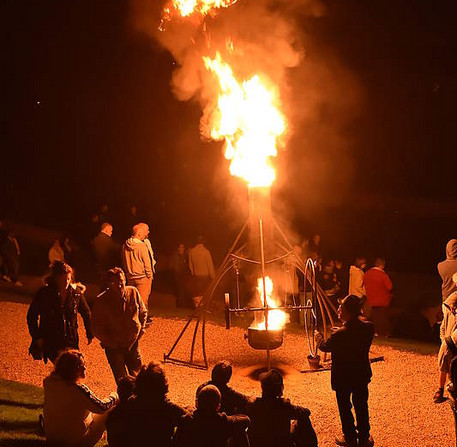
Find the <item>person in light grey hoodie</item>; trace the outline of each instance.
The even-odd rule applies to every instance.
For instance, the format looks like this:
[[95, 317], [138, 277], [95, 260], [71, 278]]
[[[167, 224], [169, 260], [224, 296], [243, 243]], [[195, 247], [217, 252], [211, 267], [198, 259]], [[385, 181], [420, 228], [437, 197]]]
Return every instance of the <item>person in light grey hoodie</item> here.
[[[128, 285], [135, 286], [139, 291], [141, 297], [145, 305], [149, 311], [149, 298], [151, 291], [156, 262], [154, 258], [154, 254], [150, 242], [148, 238], [149, 234], [149, 228], [147, 224], [143, 223], [139, 223], [132, 228], [132, 235], [124, 244], [122, 250], [122, 260], [125, 274], [126, 274]], [[148, 313], [148, 322], [151, 322], [150, 311]]]

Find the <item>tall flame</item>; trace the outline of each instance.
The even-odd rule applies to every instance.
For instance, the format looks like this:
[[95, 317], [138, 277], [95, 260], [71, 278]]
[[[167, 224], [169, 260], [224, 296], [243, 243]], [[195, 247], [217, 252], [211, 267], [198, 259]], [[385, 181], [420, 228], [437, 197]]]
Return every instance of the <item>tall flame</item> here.
[[266, 187], [271, 185], [275, 179], [276, 175], [271, 159], [277, 155], [277, 144], [286, 127], [285, 119], [279, 108], [279, 94], [276, 87], [268, 87], [268, 82], [259, 75], [255, 75], [247, 81], [240, 82], [236, 78], [231, 67], [224, 61], [218, 51], [214, 59], [207, 57], [203, 58], [206, 68], [217, 76], [220, 89], [217, 105], [211, 112], [209, 117], [210, 137], [218, 141], [225, 140], [225, 157], [231, 161], [230, 171], [233, 175], [245, 179], [250, 187]]
[[172, 16], [176, 14], [182, 17], [187, 17], [193, 14], [197, 13], [203, 16], [210, 14], [214, 14], [218, 9], [227, 8], [238, 1], [236, 0], [171, 0], [164, 9], [164, 19], [168, 21], [171, 20]]
[[[288, 315], [283, 311], [278, 309], [274, 309], [279, 306], [273, 298], [273, 281], [269, 276], [265, 276], [265, 284], [266, 296], [268, 307], [273, 309], [268, 311], [268, 329], [274, 330], [277, 329], [281, 329], [286, 324], [288, 319]], [[264, 304], [264, 290], [262, 277], [257, 280], [257, 290], [259, 294], [262, 304]], [[262, 322], [257, 325], [257, 328], [264, 330], [266, 329], [265, 318]]]

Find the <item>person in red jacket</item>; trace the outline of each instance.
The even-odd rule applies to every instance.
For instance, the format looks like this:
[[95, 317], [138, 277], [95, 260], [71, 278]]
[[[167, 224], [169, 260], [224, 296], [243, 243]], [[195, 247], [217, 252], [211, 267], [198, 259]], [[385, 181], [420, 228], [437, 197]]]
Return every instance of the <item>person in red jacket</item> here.
[[366, 292], [367, 302], [371, 308], [371, 316], [374, 323], [377, 335], [382, 336], [389, 336], [389, 308], [392, 297], [392, 283], [389, 277], [385, 272], [385, 259], [379, 257], [375, 259], [374, 267], [366, 272], [363, 280], [363, 284]]

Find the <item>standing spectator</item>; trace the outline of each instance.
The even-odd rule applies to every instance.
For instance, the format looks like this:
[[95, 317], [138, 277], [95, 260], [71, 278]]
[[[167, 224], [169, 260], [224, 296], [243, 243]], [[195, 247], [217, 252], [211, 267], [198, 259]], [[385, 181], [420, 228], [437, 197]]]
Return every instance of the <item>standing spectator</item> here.
[[357, 257], [354, 263], [350, 266], [349, 275], [349, 295], [353, 295], [358, 296], [361, 300], [366, 294], [365, 289], [363, 283], [365, 272], [367, 265], [366, 259], [362, 257]]
[[226, 413], [227, 415], [242, 414], [246, 414], [246, 409], [248, 401], [248, 397], [236, 391], [228, 385], [232, 375], [232, 367], [229, 361], [223, 360], [216, 363], [212, 370], [211, 376], [211, 380], [199, 386], [197, 390], [197, 396], [202, 388], [207, 385], [213, 385], [217, 387], [221, 395], [221, 403], [220, 412]]
[[443, 302], [449, 297], [451, 293], [457, 291], [457, 287], [452, 280], [452, 276], [457, 272], [457, 239], [451, 239], [446, 246], [446, 260], [439, 263], [437, 267], [439, 273], [442, 280], [442, 300]]
[[211, 254], [205, 246], [203, 237], [199, 236], [197, 240], [197, 244], [190, 250], [189, 257], [189, 267], [193, 277], [194, 287], [194, 301], [198, 304], [205, 291], [209, 286], [213, 278], [214, 280], [215, 274], [214, 267]]
[[[448, 347], [448, 340], [457, 328], [457, 292], [453, 292], [446, 300], [443, 304], [443, 318], [440, 329], [440, 334], [441, 344], [438, 356], [439, 378], [439, 387], [433, 397], [434, 403], [441, 403], [445, 401], [444, 394], [444, 388], [447, 378], [450, 373], [451, 362], [454, 355], [453, 351]], [[457, 284], [457, 273], [453, 275], [453, 282]]]
[[196, 408], [192, 415], [187, 415], [183, 417], [178, 427], [176, 435], [176, 445], [180, 447], [225, 447], [228, 445], [235, 447], [249, 446], [245, 432], [249, 425], [249, 417], [242, 415], [228, 416], [224, 413], [219, 412], [220, 407], [221, 395], [216, 386], [208, 385], [201, 389], [197, 397]]
[[[282, 375], [276, 370], [273, 369], [260, 376], [262, 392], [262, 397], [256, 399], [248, 405], [247, 413], [251, 420], [251, 427], [249, 431], [249, 438], [251, 443], [251, 447], [317, 447], [318, 444], [316, 435], [311, 423], [310, 418], [311, 413], [309, 409], [291, 404], [289, 400], [282, 397], [284, 388]], [[291, 426], [295, 427], [291, 432]], [[292, 424], [294, 420], [297, 424]]]
[[326, 260], [323, 264], [322, 271], [317, 273], [317, 280], [319, 284], [322, 288], [326, 295], [335, 306], [337, 302], [336, 296], [339, 290], [339, 286], [337, 280], [335, 270], [335, 264], [334, 260]]
[[49, 249], [48, 256], [49, 264], [51, 267], [54, 262], [60, 262], [64, 263], [65, 261], [65, 254], [59, 239], [55, 239], [52, 244], [51, 248]]
[[175, 444], [172, 441], [175, 430], [182, 416], [186, 413], [184, 409], [170, 401], [167, 396], [168, 392], [168, 382], [161, 366], [157, 363], [153, 362], [143, 366], [136, 379], [135, 388], [135, 395], [129, 399], [125, 408], [124, 416], [125, 432], [128, 441], [121, 446], [145, 446], [170, 447]]
[[347, 296], [348, 288], [347, 286], [349, 281], [349, 271], [344, 265], [341, 259], [335, 259], [335, 273], [337, 282], [339, 289], [337, 294], [338, 298], [343, 298]]
[[[369, 358], [369, 352], [374, 333], [373, 324], [361, 317], [361, 310], [360, 299], [354, 295], [349, 295], [341, 301], [338, 311], [338, 318], [343, 322], [343, 326], [335, 330], [331, 335], [329, 339], [325, 341], [320, 333], [316, 333], [316, 342], [319, 349], [325, 352], [331, 352], [332, 359], [331, 374], [331, 385], [336, 395], [344, 438], [336, 440], [336, 445], [350, 447], [370, 447], [374, 445], [370, 432], [368, 405], [368, 385], [371, 380], [372, 373]], [[356, 428], [352, 411], [352, 403], [354, 406], [357, 422]]]
[[392, 299], [392, 283], [389, 277], [385, 271], [385, 259], [379, 257], [375, 259], [374, 267], [365, 272], [364, 281], [364, 285], [367, 297], [367, 303], [371, 309], [371, 316], [374, 323], [377, 335], [384, 337], [390, 335], [389, 307]]
[[107, 271], [119, 264], [120, 258], [120, 244], [113, 240], [112, 236], [113, 232], [113, 227], [110, 223], [104, 222], [101, 226], [100, 231], [97, 236], [93, 239], [92, 244], [93, 251], [102, 285], [104, 284], [104, 277]]
[[79, 349], [78, 322], [77, 313], [81, 314], [85, 327], [88, 344], [92, 342], [93, 337], [90, 325], [91, 313], [81, 288], [72, 283], [72, 268], [63, 262], [57, 261], [51, 266], [51, 274], [46, 280], [47, 285], [39, 290], [30, 305], [27, 315], [27, 322], [32, 341], [30, 348], [30, 352], [35, 359], [43, 359], [45, 363], [49, 360], [54, 363], [57, 356], [61, 351], [67, 348]]
[[187, 287], [190, 275], [189, 262], [189, 255], [184, 243], [179, 243], [177, 250], [173, 255], [171, 262], [171, 268], [172, 266], [175, 295], [177, 299], [177, 307], [191, 307], [191, 304], [188, 299], [188, 292]]
[[103, 348], [117, 384], [126, 374], [135, 375], [139, 372], [142, 363], [138, 345], [140, 339], [144, 332], [147, 318], [147, 311], [136, 287], [126, 286], [125, 274], [119, 267], [109, 270], [107, 277], [109, 287], [97, 297], [92, 310], [92, 329], [96, 338], [100, 340], [102, 348]]
[[108, 412], [112, 408], [118, 403], [117, 393], [111, 393], [108, 398], [102, 399], [98, 398], [83, 382], [86, 375], [86, 367], [83, 356], [78, 350], [66, 350], [61, 353], [56, 360], [54, 372], [44, 379], [44, 427], [46, 439], [49, 445], [90, 447], [95, 446], [102, 437]]
[[[154, 254], [148, 237], [149, 233], [149, 228], [147, 224], [143, 223], [139, 223], [132, 228], [132, 235], [124, 244], [122, 250], [122, 258], [124, 268], [129, 285], [135, 286], [139, 291], [141, 297], [148, 310], [150, 310], [149, 298], [151, 291], [156, 262], [154, 258]], [[149, 322], [151, 319], [151, 313], [149, 313]]]
[[5, 264], [7, 281], [12, 282], [17, 286], [23, 286], [22, 282], [20, 282], [18, 277], [19, 273], [20, 261], [20, 257], [21, 253], [19, 244], [13, 232], [9, 231], [8, 230], [6, 238], [3, 245], [3, 259]]
[[308, 256], [312, 257], [311, 256], [311, 252], [317, 255], [317, 257], [322, 257], [322, 251], [320, 243], [321, 242], [321, 238], [320, 234], [316, 233], [315, 233], [310, 240], [307, 247], [308, 251]]

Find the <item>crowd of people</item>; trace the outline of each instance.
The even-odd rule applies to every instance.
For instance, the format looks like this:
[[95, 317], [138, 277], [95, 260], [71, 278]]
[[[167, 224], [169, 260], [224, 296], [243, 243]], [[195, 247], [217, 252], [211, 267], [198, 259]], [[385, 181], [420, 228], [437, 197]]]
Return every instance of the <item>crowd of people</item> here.
[[[310, 410], [292, 404], [283, 397], [283, 378], [279, 372], [271, 370], [261, 377], [262, 397], [250, 399], [228, 386], [232, 371], [229, 363], [221, 362], [214, 367], [211, 380], [197, 389], [195, 410], [189, 411], [170, 402], [167, 398], [168, 384], [162, 368], [156, 363], [143, 364], [138, 345], [148, 326], [148, 309], [138, 288], [132, 285], [126, 285], [126, 276], [120, 267], [110, 268], [105, 276], [107, 287], [97, 298], [90, 309], [84, 297], [84, 291], [75, 281], [72, 268], [62, 261], [54, 261], [45, 285], [38, 291], [29, 308], [27, 321], [32, 339], [30, 352], [34, 358], [54, 363], [54, 372], [45, 379], [44, 430], [48, 440], [57, 445], [95, 445], [107, 427], [109, 445], [143, 445], [152, 435], [155, 445], [202, 446], [255, 446], [259, 447], [288, 446], [317, 446], [317, 438], [309, 418]], [[362, 310], [358, 296], [348, 296], [341, 301], [337, 314], [344, 325], [325, 341], [318, 332], [315, 339], [321, 350], [332, 353], [332, 387], [336, 392], [344, 436], [336, 442], [342, 446], [370, 446], [374, 444], [369, 432], [368, 409], [368, 384], [372, 376], [368, 356], [374, 332], [373, 325], [361, 316]], [[88, 344], [98, 338], [118, 387], [118, 394], [114, 393], [105, 399], [100, 399], [83, 383], [86, 369], [83, 356], [79, 351], [78, 312], [82, 315]], [[352, 417], [350, 398], [356, 407], [357, 427]], [[63, 411], [70, 406], [72, 411]]]
[[[74, 270], [65, 260], [71, 259], [72, 247], [69, 238], [54, 241], [49, 252], [50, 274], [28, 308], [27, 321], [32, 340], [29, 350], [34, 359], [53, 362], [56, 370], [44, 381], [45, 395], [44, 424], [46, 435], [51, 442], [76, 445], [95, 445], [107, 426], [109, 445], [130, 445], [136, 435], [134, 445], [141, 445], [151, 432], [146, 426], [151, 424], [150, 414], [157, 414], [157, 445], [222, 446], [315, 446], [317, 439], [309, 418], [309, 410], [295, 406], [282, 397], [283, 381], [280, 373], [270, 370], [262, 379], [262, 398], [250, 399], [228, 386], [232, 369], [226, 361], [216, 365], [211, 381], [198, 388], [196, 396], [196, 409], [191, 412], [172, 403], [167, 398], [168, 385], [163, 369], [156, 362], [144, 366], [138, 344], [151, 322], [151, 291], [156, 262], [150, 241], [148, 225], [135, 219], [133, 213], [131, 234], [122, 245], [113, 240], [113, 225], [103, 221], [91, 244], [102, 290], [90, 307], [84, 295], [85, 287], [75, 280]], [[378, 256], [370, 269], [365, 257], [357, 257], [347, 270], [339, 260], [322, 258], [320, 236], [316, 234], [311, 240], [295, 250], [298, 255], [313, 259], [318, 283], [330, 301], [334, 303], [341, 325], [325, 341], [320, 333], [315, 334], [319, 349], [332, 354], [331, 386], [335, 392], [344, 436], [335, 443], [342, 446], [371, 446], [368, 406], [368, 385], [372, 376], [368, 355], [374, 335], [390, 336], [389, 308], [392, 298], [393, 284], [385, 270], [386, 260]], [[432, 399], [437, 403], [455, 399], [454, 384], [457, 374], [457, 239], [448, 241], [445, 260], [437, 266], [442, 279], [443, 319], [441, 325], [441, 346], [438, 358], [439, 387]], [[215, 275], [212, 257], [202, 238], [198, 238], [196, 245], [188, 251], [184, 244], [179, 245], [171, 260], [176, 290], [177, 304], [184, 307], [198, 306], [199, 300]], [[95, 338], [101, 343], [119, 391], [102, 400], [96, 397], [83, 383], [85, 372], [84, 358], [79, 351], [78, 312], [82, 317], [88, 344]], [[11, 261], [11, 250], [19, 258], [20, 250], [16, 237], [1, 226], [0, 249], [2, 274], [17, 282], [17, 269]], [[60, 409], [72, 401], [72, 411], [67, 414]], [[356, 424], [351, 409], [355, 408]]]

